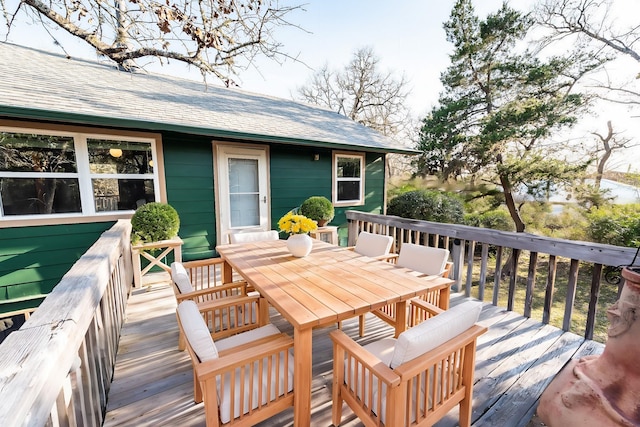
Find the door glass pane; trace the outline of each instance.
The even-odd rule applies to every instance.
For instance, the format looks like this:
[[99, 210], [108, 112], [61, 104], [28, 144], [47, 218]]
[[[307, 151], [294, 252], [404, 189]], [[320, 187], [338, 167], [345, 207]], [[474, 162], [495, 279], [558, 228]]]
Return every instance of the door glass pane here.
[[258, 160], [250, 159], [231, 158], [228, 160], [229, 172], [230, 221], [230, 227], [237, 227], [256, 226], [260, 225], [259, 201], [259, 189]]
[[256, 226], [260, 224], [260, 219], [258, 207], [259, 201], [259, 194], [232, 194], [230, 197], [230, 207], [231, 227], [239, 227]]
[[114, 211], [123, 210], [134, 210], [146, 203], [155, 201], [153, 180], [131, 179], [93, 179], [92, 182], [96, 212]]
[[251, 159], [241, 159], [233, 158], [229, 160], [229, 178], [230, 192], [231, 194], [240, 193], [246, 193], [250, 192], [255, 193], [259, 192], [258, 179], [258, 161]]
[[4, 215], [23, 215], [69, 213], [77, 213], [82, 212], [78, 179], [72, 178], [0, 178], [0, 195], [2, 199], [2, 207]]

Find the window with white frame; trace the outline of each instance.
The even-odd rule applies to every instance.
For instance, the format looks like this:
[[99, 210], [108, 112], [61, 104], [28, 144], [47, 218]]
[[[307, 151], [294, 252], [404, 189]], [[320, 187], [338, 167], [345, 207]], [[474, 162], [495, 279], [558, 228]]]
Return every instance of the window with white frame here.
[[365, 158], [363, 154], [334, 152], [333, 157], [333, 182], [334, 205], [338, 206], [343, 205], [364, 205], [364, 184]]
[[0, 128], [0, 218], [11, 219], [61, 216], [95, 215], [125, 211], [132, 211], [142, 204], [156, 200], [159, 192], [157, 175], [154, 171], [155, 139], [38, 130], [32, 129], [10, 129]]

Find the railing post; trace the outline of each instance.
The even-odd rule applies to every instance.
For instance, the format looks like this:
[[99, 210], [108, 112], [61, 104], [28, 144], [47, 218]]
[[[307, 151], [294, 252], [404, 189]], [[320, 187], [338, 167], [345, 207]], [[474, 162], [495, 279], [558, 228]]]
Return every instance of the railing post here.
[[455, 282], [454, 287], [455, 292], [461, 292], [461, 275], [464, 262], [464, 251], [462, 250], [464, 242], [459, 239], [454, 239], [451, 252], [451, 256], [453, 264], [452, 278]]

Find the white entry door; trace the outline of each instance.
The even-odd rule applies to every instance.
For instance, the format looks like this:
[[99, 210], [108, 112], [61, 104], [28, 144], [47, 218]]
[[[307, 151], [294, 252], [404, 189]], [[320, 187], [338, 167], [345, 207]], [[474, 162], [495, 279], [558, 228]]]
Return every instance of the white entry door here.
[[257, 147], [250, 148], [230, 145], [216, 144], [216, 186], [217, 194], [218, 244], [225, 244], [229, 242], [228, 237], [229, 233], [250, 229], [270, 230], [269, 214], [270, 210], [268, 157], [267, 148]]

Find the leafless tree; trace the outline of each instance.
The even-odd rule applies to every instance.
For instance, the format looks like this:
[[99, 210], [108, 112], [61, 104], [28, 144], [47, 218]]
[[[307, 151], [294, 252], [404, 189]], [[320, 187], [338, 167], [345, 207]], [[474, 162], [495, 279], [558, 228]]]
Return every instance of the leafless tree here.
[[45, 26], [56, 43], [62, 43], [54, 37], [53, 28], [60, 28], [72, 35], [81, 39], [124, 69], [131, 69], [139, 58], [151, 58], [163, 63], [169, 60], [175, 60], [197, 67], [204, 76], [212, 75], [228, 86], [235, 84], [233, 77], [240, 70], [249, 66], [256, 55], [263, 55], [278, 61], [288, 57], [274, 37], [274, 29], [280, 26], [296, 26], [287, 21], [287, 15], [302, 6], [280, 6], [277, 0], [176, 0], [172, 2], [148, 0], [62, 0], [53, 1], [21, 0], [16, 10], [9, 10], [5, 0], [0, 0], [0, 8], [9, 32], [13, 26], [24, 19], [30, 19]]
[[[357, 49], [352, 59], [342, 70], [330, 70], [326, 64], [312, 76], [306, 84], [298, 89], [299, 98], [304, 101], [329, 108], [398, 141], [408, 147], [416, 144], [418, 126], [405, 103], [408, 94], [407, 81], [404, 76], [397, 78], [390, 72], [384, 73], [379, 70], [379, 60], [371, 47]], [[386, 155], [386, 163], [387, 176], [397, 175], [410, 171], [411, 161], [406, 155]]]
[[611, 120], [607, 121], [607, 133], [603, 134], [596, 132], [592, 132], [593, 135], [597, 137], [599, 144], [595, 153], [596, 169], [596, 173], [594, 186], [596, 190], [600, 189], [601, 182], [604, 174], [607, 163], [614, 151], [638, 146], [638, 143], [632, 143], [632, 138], [623, 137], [620, 132], [615, 132]]
[[397, 78], [390, 72], [386, 73], [379, 72], [379, 60], [370, 47], [357, 49], [351, 62], [341, 70], [330, 70], [327, 64], [318, 70], [303, 87], [298, 88], [298, 94], [300, 99], [310, 103], [324, 106], [378, 131], [385, 135], [392, 137], [402, 135], [411, 120], [409, 110], [405, 104], [407, 93], [407, 82], [404, 76]]
[[640, 24], [624, 28], [619, 28], [610, 13], [613, 0], [543, 0], [538, 4], [536, 12], [538, 22], [553, 31], [547, 39], [549, 42], [571, 36], [576, 36], [585, 43], [592, 41], [599, 43], [601, 47], [629, 56], [640, 63]]

